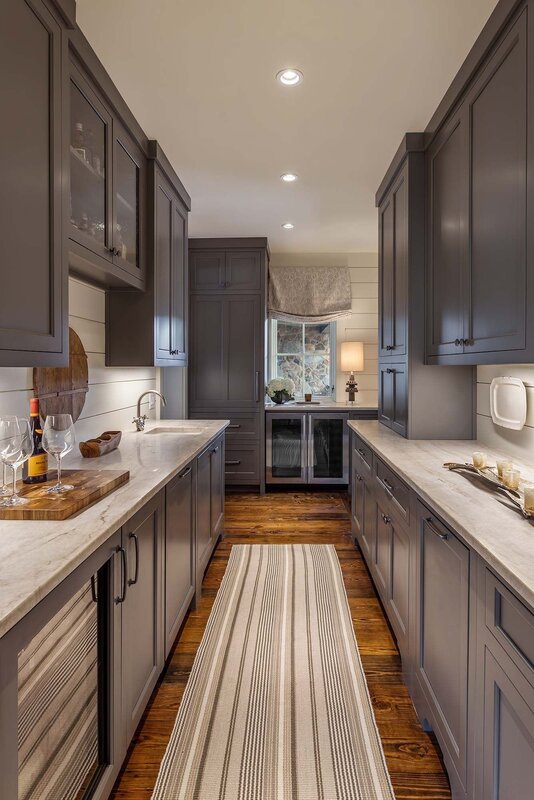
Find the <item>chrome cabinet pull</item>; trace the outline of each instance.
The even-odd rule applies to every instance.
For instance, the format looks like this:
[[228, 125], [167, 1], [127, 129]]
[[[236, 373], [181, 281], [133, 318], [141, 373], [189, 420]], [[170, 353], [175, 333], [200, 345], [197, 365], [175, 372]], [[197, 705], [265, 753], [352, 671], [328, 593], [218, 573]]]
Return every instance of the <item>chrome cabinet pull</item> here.
[[178, 477], [181, 479], [187, 476], [191, 473], [192, 469], [192, 467], [190, 466], [183, 471], [185, 472], [180, 473]]
[[133, 533], [129, 533], [129, 540], [134, 539], [135, 551], [135, 564], [134, 579], [128, 579], [128, 586], [132, 586], [136, 584], [138, 580], [139, 570], [139, 543], [137, 534]]
[[443, 541], [445, 541], [449, 538], [449, 534], [446, 532], [442, 532], [438, 530], [436, 526], [435, 526], [431, 517], [429, 517], [425, 520], [430, 530]]
[[241, 427], [241, 425], [239, 424], [231, 424], [226, 427], [229, 429], [240, 429]]
[[230, 466], [230, 465], [235, 466], [242, 464], [240, 460], [231, 460], [229, 461], [225, 461], [225, 465]]
[[386, 525], [391, 523], [391, 518], [387, 515], [383, 513], [381, 513], [381, 516], [383, 521]]
[[115, 603], [119, 604], [124, 602], [126, 595], [127, 588], [127, 584], [126, 571], [127, 573], [126, 554], [125, 550], [122, 546], [118, 546], [116, 552], [121, 554], [121, 594], [117, 597], [115, 597]]
[[359, 453], [362, 458], [365, 458], [366, 454], [364, 450], [360, 448], [359, 448], [357, 452]]
[[395, 488], [388, 480], [388, 479], [384, 477], [383, 479], [383, 483], [386, 489], [392, 494], [394, 493], [395, 489]]
[[255, 402], [259, 402], [259, 395], [260, 393], [259, 386], [261, 374], [260, 371], [256, 371], [255, 376], [256, 376], [255, 387]]
[[90, 584], [91, 582], [91, 593], [93, 602], [97, 604], [98, 600], [96, 589], [96, 586], [95, 575], [91, 575]]
[[360, 482], [362, 481], [362, 477], [357, 472], [355, 476], [357, 481]]

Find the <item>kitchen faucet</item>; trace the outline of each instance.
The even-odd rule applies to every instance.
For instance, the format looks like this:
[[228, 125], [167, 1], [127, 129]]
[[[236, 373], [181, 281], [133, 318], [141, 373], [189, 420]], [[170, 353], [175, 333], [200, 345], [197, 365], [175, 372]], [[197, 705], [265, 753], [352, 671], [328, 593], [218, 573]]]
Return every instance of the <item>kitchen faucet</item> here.
[[145, 425], [147, 419], [147, 415], [141, 415], [141, 403], [144, 397], [150, 394], [154, 394], [160, 397], [163, 406], [165, 407], [167, 403], [165, 398], [163, 394], [156, 390], [152, 389], [144, 392], [141, 394], [137, 402], [137, 414], [132, 421], [136, 426], [137, 431], [140, 432], [144, 431]]

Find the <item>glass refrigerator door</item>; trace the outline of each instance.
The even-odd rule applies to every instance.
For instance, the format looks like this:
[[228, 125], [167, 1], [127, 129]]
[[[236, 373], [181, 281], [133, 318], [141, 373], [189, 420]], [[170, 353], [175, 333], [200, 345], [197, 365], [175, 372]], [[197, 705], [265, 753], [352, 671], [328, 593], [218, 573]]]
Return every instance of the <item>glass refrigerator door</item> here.
[[267, 481], [271, 483], [306, 483], [307, 457], [306, 424], [306, 415], [302, 414], [287, 415], [276, 412], [268, 413], [267, 422]]
[[309, 426], [309, 482], [323, 483], [337, 483], [344, 484], [348, 483], [348, 430], [346, 422], [346, 415], [337, 415], [322, 414], [318, 415], [310, 415]]

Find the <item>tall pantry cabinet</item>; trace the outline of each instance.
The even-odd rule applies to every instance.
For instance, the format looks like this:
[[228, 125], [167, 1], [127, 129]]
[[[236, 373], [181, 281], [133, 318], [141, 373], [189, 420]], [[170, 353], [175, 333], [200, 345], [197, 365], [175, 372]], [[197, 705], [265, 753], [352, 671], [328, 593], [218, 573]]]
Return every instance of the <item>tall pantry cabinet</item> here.
[[263, 238], [189, 239], [190, 313], [189, 409], [191, 418], [231, 419], [226, 434], [225, 477], [226, 485], [242, 485], [264, 487], [265, 447], [264, 417], [266, 285], [269, 255], [267, 239]]

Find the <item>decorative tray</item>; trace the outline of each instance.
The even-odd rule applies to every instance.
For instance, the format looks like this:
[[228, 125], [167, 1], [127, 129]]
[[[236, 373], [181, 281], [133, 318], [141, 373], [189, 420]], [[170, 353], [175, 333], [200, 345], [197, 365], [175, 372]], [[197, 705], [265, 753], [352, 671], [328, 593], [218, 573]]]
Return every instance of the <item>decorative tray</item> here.
[[534, 484], [522, 480], [518, 490], [511, 489], [504, 484], [498, 475], [496, 467], [488, 466], [482, 469], [477, 468], [471, 463], [461, 463], [447, 462], [443, 466], [451, 471], [462, 472], [477, 476], [486, 485], [504, 496], [516, 506], [526, 519], [534, 519], [534, 513], [525, 510], [524, 501], [524, 488], [533, 486]]

